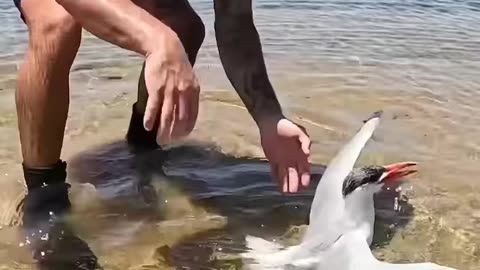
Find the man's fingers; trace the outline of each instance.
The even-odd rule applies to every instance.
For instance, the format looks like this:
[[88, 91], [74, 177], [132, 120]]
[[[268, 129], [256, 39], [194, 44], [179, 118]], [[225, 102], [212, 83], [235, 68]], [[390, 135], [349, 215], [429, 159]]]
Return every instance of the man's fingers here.
[[200, 88], [197, 81], [195, 79], [193, 88], [190, 95], [189, 94], [188, 104], [189, 108], [188, 113], [188, 117], [186, 123], [186, 128], [187, 132], [191, 132], [194, 128], [197, 120], [199, 109], [199, 102]]
[[175, 110], [173, 124], [171, 132], [172, 136], [172, 139], [177, 139], [177, 138], [186, 136], [193, 130], [195, 123], [197, 119], [198, 112], [199, 94], [199, 87], [195, 77], [191, 80], [178, 81], [178, 87], [174, 89]]
[[310, 155], [311, 140], [310, 139], [305, 133], [303, 133], [299, 135], [299, 142], [300, 140], [302, 150], [305, 155]]
[[288, 175], [285, 167], [281, 165], [279, 165], [278, 168], [278, 174], [279, 180], [281, 184], [283, 193], [287, 193], [288, 191]]
[[171, 135], [172, 133], [172, 139], [176, 139], [184, 135], [184, 121], [186, 112], [185, 110], [189, 108], [186, 106], [184, 101], [187, 97], [188, 93], [187, 91], [188, 87], [187, 81], [183, 78], [182, 74], [178, 74], [174, 89], [175, 111], [174, 118], [172, 126]]
[[154, 127], [158, 118], [158, 115], [161, 109], [162, 103], [163, 103], [164, 93], [164, 87], [163, 85], [161, 89], [156, 89], [150, 93], [149, 94], [147, 101], [145, 113], [144, 118], [144, 125], [145, 129], [149, 131], [153, 130]]
[[308, 187], [308, 186], [310, 183], [311, 175], [310, 170], [310, 166], [307, 161], [306, 163], [302, 164], [301, 162], [297, 167], [299, 168], [299, 170], [301, 185], [304, 187]]
[[183, 90], [185, 91], [179, 91], [178, 100], [178, 104], [177, 117], [176, 121], [178, 122], [178, 127], [177, 131], [178, 136], [184, 136], [188, 133], [187, 128], [188, 117], [190, 108], [189, 105], [189, 100], [191, 95], [188, 90]]
[[298, 191], [299, 181], [298, 173], [297, 169], [293, 167], [289, 167], [288, 170], [288, 174], [289, 190], [287, 190], [291, 193], [295, 193]]
[[144, 128], [149, 131], [153, 130], [156, 124], [156, 120], [158, 119], [158, 115], [161, 109], [161, 105], [163, 102], [163, 97], [165, 84], [164, 83], [167, 78], [167, 73], [163, 72], [159, 74], [152, 75], [147, 69], [149, 68], [146, 66], [144, 74], [145, 85], [147, 89], [148, 95], [147, 103], [143, 121]]
[[161, 105], [161, 100], [159, 96], [160, 95], [149, 95], [147, 102], [146, 109], [143, 121], [144, 123], [144, 128], [149, 131], [150, 131], [154, 128], [155, 122], [158, 116], [159, 109]]
[[173, 113], [172, 120], [169, 132], [170, 140], [174, 140], [178, 138], [183, 136], [183, 131], [182, 122], [180, 119], [180, 112], [181, 108], [180, 101], [180, 92], [174, 90], [173, 95], [173, 100], [174, 108]]
[[159, 143], [167, 143], [170, 141], [170, 137], [171, 127], [174, 115], [174, 91], [175, 83], [174, 85], [175, 80], [174, 76], [171, 72], [167, 78], [164, 93], [164, 97], [162, 109], [160, 117], [160, 124], [157, 136], [157, 140], [159, 140]]

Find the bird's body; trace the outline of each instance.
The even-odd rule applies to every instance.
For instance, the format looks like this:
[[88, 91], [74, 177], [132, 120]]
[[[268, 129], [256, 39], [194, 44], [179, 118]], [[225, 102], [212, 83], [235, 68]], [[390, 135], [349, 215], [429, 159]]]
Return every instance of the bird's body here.
[[259, 270], [374, 270], [455, 270], [430, 263], [414, 264], [392, 264], [379, 261], [374, 257], [370, 249], [373, 237], [374, 230], [375, 213], [373, 195], [380, 190], [386, 180], [390, 181], [412, 173], [402, 170], [416, 164], [412, 163], [402, 163], [386, 166], [370, 166], [359, 168], [354, 168], [355, 163], [364, 147], [371, 137], [379, 123], [381, 113], [375, 113], [329, 163], [317, 187], [312, 204], [310, 215], [310, 223], [300, 245], [287, 247], [259, 238], [251, 236], [246, 237], [248, 251], [243, 254], [248, 269]]

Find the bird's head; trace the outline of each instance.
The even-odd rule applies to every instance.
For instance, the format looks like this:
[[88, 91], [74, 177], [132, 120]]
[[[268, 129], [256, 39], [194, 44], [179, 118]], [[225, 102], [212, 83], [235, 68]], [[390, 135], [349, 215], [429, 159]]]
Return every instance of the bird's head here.
[[404, 162], [383, 166], [373, 165], [354, 168], [344, 180], [342, 192], [345, 198], [355, 193], [361, 192], [366, 195], [372, 195], [381, 190], [382, 186], [387, 183], [391, 183], [401, 179], [401, 178], [416, 172], [412, 167], [417, 164], [413, 162]]
[[[393, 184], [403, 177], [417, 172], [410, 168], [416, 165], [414, 162], [406, 162], [383, 166], [379, 166], [373, 165], [354, 168], [344, 180], [342, 192], [345, 200], [345, 208], [348, 214], [349, 224], [358, 229], [363, 228], [365, 229], [364, 233], [371, 243], [373, 229], [375, 216], [374, 203], [373, 197], [376, 192], [380, 191], [385, 184]], [[366, 227], [361, 225], [369, 225]]]

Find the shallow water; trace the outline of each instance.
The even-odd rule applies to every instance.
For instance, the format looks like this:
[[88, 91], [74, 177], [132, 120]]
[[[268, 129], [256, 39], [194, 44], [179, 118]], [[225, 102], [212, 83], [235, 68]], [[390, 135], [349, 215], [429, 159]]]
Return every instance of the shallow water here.
[[[374, 139], [365, 150], [359, 163], [383, 163], [414, 160], [419, 162], [420, 173], [402, 187], [407, 198], [400, 201], [401, 209], [394, 211], [394, 191], [386, 192], [377, 198], [378, 221], [375, 242], [375, 255], [391, 262], [432, 261], [461, 269], [477, 269], [480, 264], [480, 186], [477, 177], [480, 173], [480, 116], [478, 107], [480, 82], [480, 6], [477, 1], [398, 1], [293, 1], [256, 1], [255, 18], [262, 40], [271, 79], [282, 103], [292, 118], [306, 127], [314, 140], [313, 145], [316, 179], [320, 176], [323, 166], [373, 111], [384, 109], [385, 117]], [[235, 255], [244, 249], [243, 237], [246, 233], [296, 243], [306, 222], [313, 189], [291, 196], [280, 196], [268, 174], [268, 165], [254, 158], [262, 157], [256, 129], [226, 79], [220, 65], [213, 34], [211, 1], [191, 1], [204, 20], [208, 31], [196, 67], [203, 87], [201, 118], [189, 141], [174, 147], [168, 154], [156, 152], [137, 154], [129, 152], [122, 140], [126, 130], [141, 62], [137, 56], [114, 47], [86, 34], [72, 73], [72, 100], [63, 156], [69, 163], [69, 180], [73, 183], [72, 198], [75, 207], [71, 217], [72, 235], [67, 236], [65, 253], [82, 254], [89, 258], [97, 257], [103, 269], [235, 269], [242, 264]], [[0, 0], [0, 144], [0, 175], [4, 175], [0, 192], [3, 199], [1, 220], [4, 225], [0, 231], [0, 269], [32, 269], [32, 263], [28, 247], [18, 247], [25, 240], [16, 228], [6, 226], [14, 217], [12, 210], [20, 196], [20, 161], [13, 96], [15, 74], [26, 44], [26, 30], [10, 0]]]

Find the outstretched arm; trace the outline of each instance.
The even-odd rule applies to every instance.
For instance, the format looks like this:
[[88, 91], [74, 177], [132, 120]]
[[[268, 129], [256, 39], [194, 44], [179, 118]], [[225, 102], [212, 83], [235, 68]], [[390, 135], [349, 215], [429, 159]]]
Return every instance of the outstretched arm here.
[[304, 128], [286, 119], [268, 77], [263, 56], [259, 35], [253, 21], [252, 0], [214, 0], [215, 14], [215, 28], [217, 44], [222, 64], [227, 76], [260, 129], [262, 147], [270, 163], [273, 175], [283, 192], [297, 192], [300, 184], [305, 187], [310, 183], [310, 169], [308, 160], [311, 142]]
[[252, 0], [214, 0], [215, 16], [215, 29], [217, 44], [221, 61], [227, 76], [255, 121], [259, 124], [264, 118], [276, 118], [278, 121], [282, 116], [282, 110], [269, 79], [265, 65], [260, 38], [253, 21], [252, 4]]

